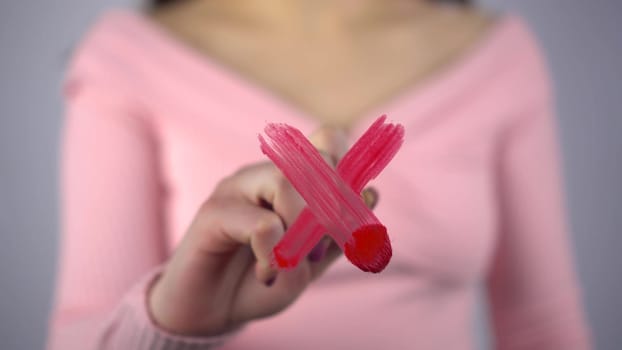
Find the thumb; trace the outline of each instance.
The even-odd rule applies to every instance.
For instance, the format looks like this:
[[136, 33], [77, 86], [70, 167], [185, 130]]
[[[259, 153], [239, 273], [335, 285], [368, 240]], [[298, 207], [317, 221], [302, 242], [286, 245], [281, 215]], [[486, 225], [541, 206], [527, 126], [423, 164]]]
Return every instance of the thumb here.
[[314, 146], [322, 153], [331, 160], [333, 166], [337, 164], [340, 159], [344, 156], [347, 151], [348, 143], [346, 132], [341, 128], [333, 126], [322, 126], [316, 130], [310, 135], [309, 139]]

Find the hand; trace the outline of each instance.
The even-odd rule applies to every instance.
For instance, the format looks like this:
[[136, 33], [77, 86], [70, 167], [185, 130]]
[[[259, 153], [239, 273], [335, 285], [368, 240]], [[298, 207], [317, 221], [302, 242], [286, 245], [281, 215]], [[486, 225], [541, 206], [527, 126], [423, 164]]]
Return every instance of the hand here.
[[[305, 259], [294, 269], [278, 273], [271, 266], [271, 251], [306, 204], [283, 176], [271, 163], [266, 162], [245, 167], [219, 183], [216, 189], [200, 208], [185, 236], [166, 266], [163, 273], [150, 290], [148, 301], [150, 312], [156, 323], [163, 328], [177, 334], [202, 336], [217, 335], [236, 328], [251, 320], [268, 316], [283, 310], [299, 296], [314, 278], [320, 275], [340, 254], [339, 248], [328, 238], [323, 239], [310, 255], [311, 259]], [[313, 143], [334, 165], [345, 151], [346, 142], [343, 133], [329, 128], [322, 128], [311, 137]], [[368, 190], [363, 197], [371, 204], [375, 202], [374, 192]]]

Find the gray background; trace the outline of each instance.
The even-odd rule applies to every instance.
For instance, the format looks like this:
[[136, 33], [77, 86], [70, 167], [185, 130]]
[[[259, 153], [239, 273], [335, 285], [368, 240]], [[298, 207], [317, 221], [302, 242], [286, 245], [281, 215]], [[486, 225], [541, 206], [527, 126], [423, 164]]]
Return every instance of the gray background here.
[[[118, 5], [136, 5], [137, 1], [115, 0], [5, 1], [0, 4], [0, 348], [5, 349], [38, 349], [43, 347], [55, 268], [57, 237], [57, 149], [62, 111], [59, 90], [64, 65], [73, 45], [79, 40], [80, 35], [102, 9]], [[622, 70], [619, 66], [622, 54], [622, 36], [619, 23], [622, 19], [622, 4], [617, 0], [486, 0], [479, 2], [492, 8], [518, 12], [527, 18], [542, 42], [550, 60], [557, 89], [571, 223], [580, 277], [583, 284], [586, 307], [599, 349], [622, 349], [622, 236], [619, 231], [622, 226], [622, 163], [620, 159], [622, 152]], [[486, 348], [486, 328], [481, 314], [477, 329], [482, 348]]]

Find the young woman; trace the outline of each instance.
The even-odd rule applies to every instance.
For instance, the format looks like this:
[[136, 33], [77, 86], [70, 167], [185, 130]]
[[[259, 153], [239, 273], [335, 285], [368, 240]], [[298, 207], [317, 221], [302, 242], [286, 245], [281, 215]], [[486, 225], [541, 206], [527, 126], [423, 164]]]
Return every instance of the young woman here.
[[[564, 221], [550, 89], [546, 70], [534, 41], [521, 20], [511, 16], [492, 16], [468, 4], [415, 0], [360, 1], [268, 0], [188, 0], [157, 3], [147, 14], [119, 11], [104, 15], [84, 39], [69, 69], [66, 85], [67, 112], [63, 173], [63, 239], [61, 267], [49, 349], [284, 349], [470, 349], [474, 346], [471, 334], [474, 297], [482, 281], [488, 292], [496, 349], [589, 349]], [[344, 259], [330, 240], [323, 240], [297, 269], [280, 273], [270, 268], [270, 251], [305, 204], [259, 149], [257, 136], [267, 121], [288, 123], [305, 131], [333, 164], [374, 118], [384, 113], [406, 127], [406, 142], [396, 158], [363, 196], [389, 230], [395, 255], [386, 270], [378, 275], [361, 272]]]

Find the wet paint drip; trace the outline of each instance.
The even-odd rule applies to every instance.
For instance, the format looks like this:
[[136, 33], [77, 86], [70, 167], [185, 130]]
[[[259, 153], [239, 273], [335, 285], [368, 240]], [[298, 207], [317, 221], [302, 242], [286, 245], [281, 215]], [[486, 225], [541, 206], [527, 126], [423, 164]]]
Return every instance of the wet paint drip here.
[[385, 123], [386, 117], [382, 116], [365, 132], [342, 159], [337, 167], [337, 173], [327, 165], [317, 151], [303, 135], [293, 127], [282, 124], [269, 124], [265, 130], [270, 143], [259, 135], [262, 150], [277, 165], [308, 204], [273, 251], [274, 263], [280, 268], [288, 268], [295, 267], [299, 261], [309, 253], [326, 232], [334, 239], [352, 263], [364, 271], [379, 272], [387, 265], [391, 257], [391, 246], [386, 230], [357, 194], [372, 179], [379, 175], [400, 148], [404, 137], [404, 128], [400, 125]]

